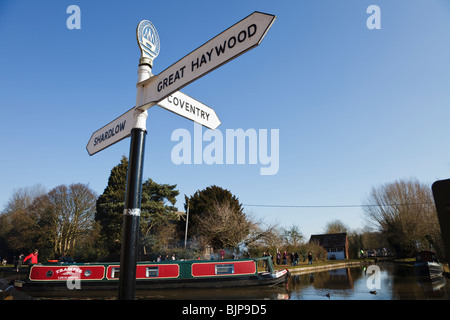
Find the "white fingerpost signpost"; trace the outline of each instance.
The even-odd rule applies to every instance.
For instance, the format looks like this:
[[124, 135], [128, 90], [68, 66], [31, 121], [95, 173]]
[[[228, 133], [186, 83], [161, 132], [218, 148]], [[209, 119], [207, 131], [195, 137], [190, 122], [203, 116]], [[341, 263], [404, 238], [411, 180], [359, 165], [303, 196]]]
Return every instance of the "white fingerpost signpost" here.
[[276, 19], [274, 15], [258, 12], [254, 12], [204, 44], [156, 76], [152, 75], [151, 71], [154, 59], [158, 56], [160, 49], [160, 41], [156, 29], [150, 21], [144, 20], [139, 23], [136, 31], [137, 39], [141, 52], [141, 56], [139, 61], [137, 91], [135, 107], [131, 109], [115, 120], [93, 133], [86, 147], [88, 154], [92, 155], [131, 135], [124, 211], [123, 212], [123, 230], [120, 269], [119, 290], [118, 295], [121, 300], [134, 300], [135, 292], [138, 241], [141, 205], [141, 200], [144, 148], [145, 144], [147, 111], [150, 107], [156, 105], [212, 129], [217, 128], [221, 123], [214, 110], [194, 99], [178, 91], [185, 86], [199, 78], [260, 44], [262, 40]]

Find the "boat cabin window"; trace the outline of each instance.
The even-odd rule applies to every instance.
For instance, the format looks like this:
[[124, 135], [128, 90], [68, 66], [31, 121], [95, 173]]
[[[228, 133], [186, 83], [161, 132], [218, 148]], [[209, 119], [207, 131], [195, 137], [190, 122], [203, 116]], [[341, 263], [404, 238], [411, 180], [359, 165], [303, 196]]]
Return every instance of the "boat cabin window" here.
[[216, 265], [215, 266], [215, 271], [216, 275], [227, 274], [234, 274], [234, 264], [218, 264]]
[[159, 273], [159, 267], [146, 267], [146, 277], [158, 277]]
[[120, 272], [120, 267], [113, 267], [111, 271], [111, 278], [119, 278]]

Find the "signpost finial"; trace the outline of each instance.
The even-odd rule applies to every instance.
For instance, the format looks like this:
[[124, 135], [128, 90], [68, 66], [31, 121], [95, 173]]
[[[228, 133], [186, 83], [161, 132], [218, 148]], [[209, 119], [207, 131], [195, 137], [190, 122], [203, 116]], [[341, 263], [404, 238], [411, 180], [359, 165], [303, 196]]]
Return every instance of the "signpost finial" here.
[[142, 20], [137, 27], [136, 33], [137, 39], [141, 52], [141, 56], [139, 64], [148, 64], [152, 67], [154, 59], [158, 56], [160, 49], [160, 40], [157, 32], [155, 27], [150, 21], [146, 20]]

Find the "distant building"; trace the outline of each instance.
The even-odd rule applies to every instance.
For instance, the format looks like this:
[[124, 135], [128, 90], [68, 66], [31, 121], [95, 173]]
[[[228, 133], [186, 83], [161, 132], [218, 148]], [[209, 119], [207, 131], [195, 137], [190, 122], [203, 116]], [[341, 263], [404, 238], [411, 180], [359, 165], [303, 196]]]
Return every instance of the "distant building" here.
[[346, 233], [340, 233], [336, 234], [327, 234], [311, 235], [309, 243], [316, 243], [324, 248], [327, 252], [327, 260], [341, 260], [348, 259], [348, 239]]

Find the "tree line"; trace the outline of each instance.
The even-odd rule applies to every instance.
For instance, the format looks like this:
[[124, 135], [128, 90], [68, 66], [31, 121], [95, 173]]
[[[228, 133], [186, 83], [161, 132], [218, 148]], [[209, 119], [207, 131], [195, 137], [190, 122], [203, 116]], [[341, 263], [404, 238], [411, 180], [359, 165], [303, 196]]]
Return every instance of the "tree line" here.
[[[175, 204], [179, 192], [174, 185], [157, 183], [148, 178], [142, 185], [139, 256], [141, 260], [155, 260], [158, 255], [169, 256], [175, 253], [178, 258], [194, 259], [203, 256], [206, 248], [227, 251], [227, 257], [245, 255], [260, 256], [267, 252], [274, 256], [279, 252], [297, 252], [306, 259], [307, 252], [313, 252], [315, 259], [326, 260], [326, 250], [305, 240], [298, 226], [294, 225], [287, 229], [274, 224], [267, 224], [244, 211], [239, 199], [228, 190], [214, 185], [198, 191], [189, 197], [185, 195], [184, 211], [179, 211]], [[60, 185], [47, 192], [42, 185], [17, 189], [5, 206], [0, 216], [0, 256], [9, 258], [30, 252], [35, 248], [39, 249], [40, 260], [57, 259], [63, 255], [71, 255], [77, 262], [98, 261], [119, 261], [120, 255], [128, 160], [124, 155], [119, 164], [112, 168], [105, 191], [98, 197], [86, 184], [75, 183], [68, 186]], [[366, 200], [365, 214], [375, 229], [351, 230], [339, 220], [328, 222], [323, 233], [347, 233], [349, 240], [349, 253], [351, 258], [356, 258], [361, 249], [390, 247], [400, 256], [411, 256], [416, 249], [433, 247], [439, 254], [443, 254], [442, 242], [438, 223], [429, 188], [415, 180], [394, 182], [374, 189]]]

